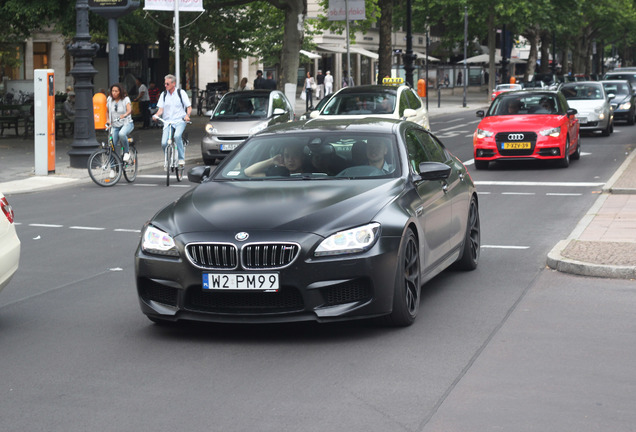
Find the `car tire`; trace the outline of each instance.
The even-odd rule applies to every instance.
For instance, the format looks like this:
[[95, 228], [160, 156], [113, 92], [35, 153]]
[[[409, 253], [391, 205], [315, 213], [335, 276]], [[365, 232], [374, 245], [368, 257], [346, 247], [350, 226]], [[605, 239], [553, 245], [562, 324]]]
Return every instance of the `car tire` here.
[[566, 139], [564, 154], [563, 158], [559, 160], [559, 165], [561, 168], [565, 168], [569, 167], [570, 163], [570, 153], [569, 155], [570, 147], [570, 140], [568, 136]]
[[577, 140], [577, 145], [576, 150], [570, 157], [571, 160], [579, 160], [581, 155], [581, 139], [580, 134]]
[[478, 160], [474, 160], [475, 168], [478, 170], [487, 170], [489, 166], [489, 161]]
[[480, 221], [477, 201], [474, 195], [471, 199], [469, 210], [465, 237], [461, 255], [454, 264], [452, 268], [459, 270], [464, 270], [468, 271], [476, 269], [478, 265], [480, 254]]
[[398, 265], [394, 287], [393, 306], [392, 312], [384, 318], [387, 324], [393, 326], [400, 326], [402, 327], [411, 325], [416, 319], [419, 309], [421, 289], [421, 282], [420, 259], [418, 243], [416, 236], [410, 228], [408, 228], [401, 244], [397, 261]]
[[612, 131], [611, 128], [611, 123], [609, 120], [606, 128], [601, 131], [602, 136], [606, 137], [610, 136]]
[[630, 113], [627, 120], [627, 124], [630, 125], [634, 125], [636, 122], [636, 110], [635, 110], [631, 112]]

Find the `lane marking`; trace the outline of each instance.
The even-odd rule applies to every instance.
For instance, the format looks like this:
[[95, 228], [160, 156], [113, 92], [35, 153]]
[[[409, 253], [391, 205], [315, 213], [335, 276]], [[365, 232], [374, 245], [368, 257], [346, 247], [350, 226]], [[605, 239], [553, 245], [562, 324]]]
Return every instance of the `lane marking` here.
[[59, 228], [63, 227], [63, 225], [49, 224], [45, 224], [31, 223], [33, 224], [29, 224], [29, 226], [37, 227], [54, 228]]
[[474, 181], [475, 185], [488, 186], [536, 186], [540, 187], [544, 186], [567, 187], [600, 187], [606, 184], [602, 182], [538, 182], [516, 181]]
[[115, 229], [112, 231], [119, 232], [137, 233], [139, 233], [142, 231], [138, 229]]
[[546, 193], [547, 196], [581, 196], [584, 194], [578, 193]]
[[536, 195], [536, 193], [522, 192], [502, 192], [502, 195]]
[[95, 227], [77, 226], [70, 226], [69, 229], [81, 230], [96, 231], [100, 231], [105, 230], [105, 228], [99, 227]]
[[482, 245], [481, 248], [492, 249], [496, 249], [517, 250], [525, 250], [530, 248], [530, 246], [523, 246], [503, 245]]

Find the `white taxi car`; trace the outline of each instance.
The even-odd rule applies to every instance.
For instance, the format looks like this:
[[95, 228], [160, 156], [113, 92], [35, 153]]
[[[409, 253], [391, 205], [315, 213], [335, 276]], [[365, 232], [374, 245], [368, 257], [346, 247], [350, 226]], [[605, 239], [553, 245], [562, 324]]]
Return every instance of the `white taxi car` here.
[[414, 89], [409, 86], [403, 84], [403, 80], [399, 78], [384, 80], [389, 83], [385, 85], [369, 85], [345, 87], [336, 92], [320, 111], [315, 111], [310, 114], [310, 118], [349, 118], [372, 117], [402, 119], [414, 122], [430, 131], [428, 113], [424, 104]]
[[0, 193], [0, 207], [1, 211], [0, 218], [0, 291], [7, 285], [17, 270], [19, 265], [20, 251], [21, 244], [16, 232], [14, 222], [14, 213], [12, 208], [2, 193]]

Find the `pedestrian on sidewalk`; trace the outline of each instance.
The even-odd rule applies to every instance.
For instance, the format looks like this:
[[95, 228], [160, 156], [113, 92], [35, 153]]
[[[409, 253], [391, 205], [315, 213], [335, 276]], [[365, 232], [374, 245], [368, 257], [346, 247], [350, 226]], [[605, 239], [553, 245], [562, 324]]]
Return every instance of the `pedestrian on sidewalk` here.
[[304, 87], [306, 98], [306, 112], [313, 108], [313, 91], [315, 91], [316, 85], [314, 79], [309, 71], [308, 71], [305, 78]]
[[327, 71], [324, 79], [325, 95], [325, 96], [330, 95], [333, 91], [333, 76], [332, 76], [330, 71]]
[[142, 128], [145, 129], [149, 128], [150, 124], [150, 99], [148, 89], [144, 83], [138, 78], [136, 78], [136, 82], [138, 89], [138, 94], [136, 100], [139, 104], [139, 108], [142, 114], [143, 122]]
[[117, 83], [111, 86], [107, 100], [107, 123], [111, 125], [112, 130], [113, 142], [116, 147], [120, 141], [124, 151], [123, 158], [124, 162], [129, 160], [129, 153], [128, 136], [134, 128], [134, 125], [131, 114], [132, 112], [131, 101], [124, 91], [121, 84]]

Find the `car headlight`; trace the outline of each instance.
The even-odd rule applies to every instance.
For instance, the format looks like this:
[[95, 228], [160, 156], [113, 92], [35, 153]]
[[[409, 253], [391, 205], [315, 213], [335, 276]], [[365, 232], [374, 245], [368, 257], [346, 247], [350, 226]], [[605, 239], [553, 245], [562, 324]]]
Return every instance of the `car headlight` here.
[[217, 133], [217, 131], [215, 127], [210, 123], [208, 123], [207, 125], [206, 123], [205, 129], [206, 133], [210, 135]]
[[248, 131], [249, 135], [252, 135], [263, 130], [268, 127], [268, 123], [267, 122], [263, 122], [253, 127]]
[[486, 137], [491, 137], [495, 134], [492, 132], [480, 129], [477, 129], [476, 134], [477, 132], [477, 138], [482, 139]]
[[170, 256], [180, 256], [172, 237], [165, 232], [149, 224], [145, 229], [142, 235], [142, 241], [141, 245], [143, 251], [152, 254]]
[[553, 128], [541, 131], [540, 132], [541, 135], [545, 136], [558, 137], [560, 134], [560, 128], [556, 127], [558, 128]]
[[619, 105], [618, 109], [625, 110], [629, 110], [631, 107], [631, 101], [630, 103], [629, 101]]
[[380, 230], [380, 223], [370, 223], [370, 224], [335, 233], [321, 242], [314, 254], [316, 256], [327, 256], [334, 255], [351, 254], [363, 252], [371, 248], [376, 241]]

